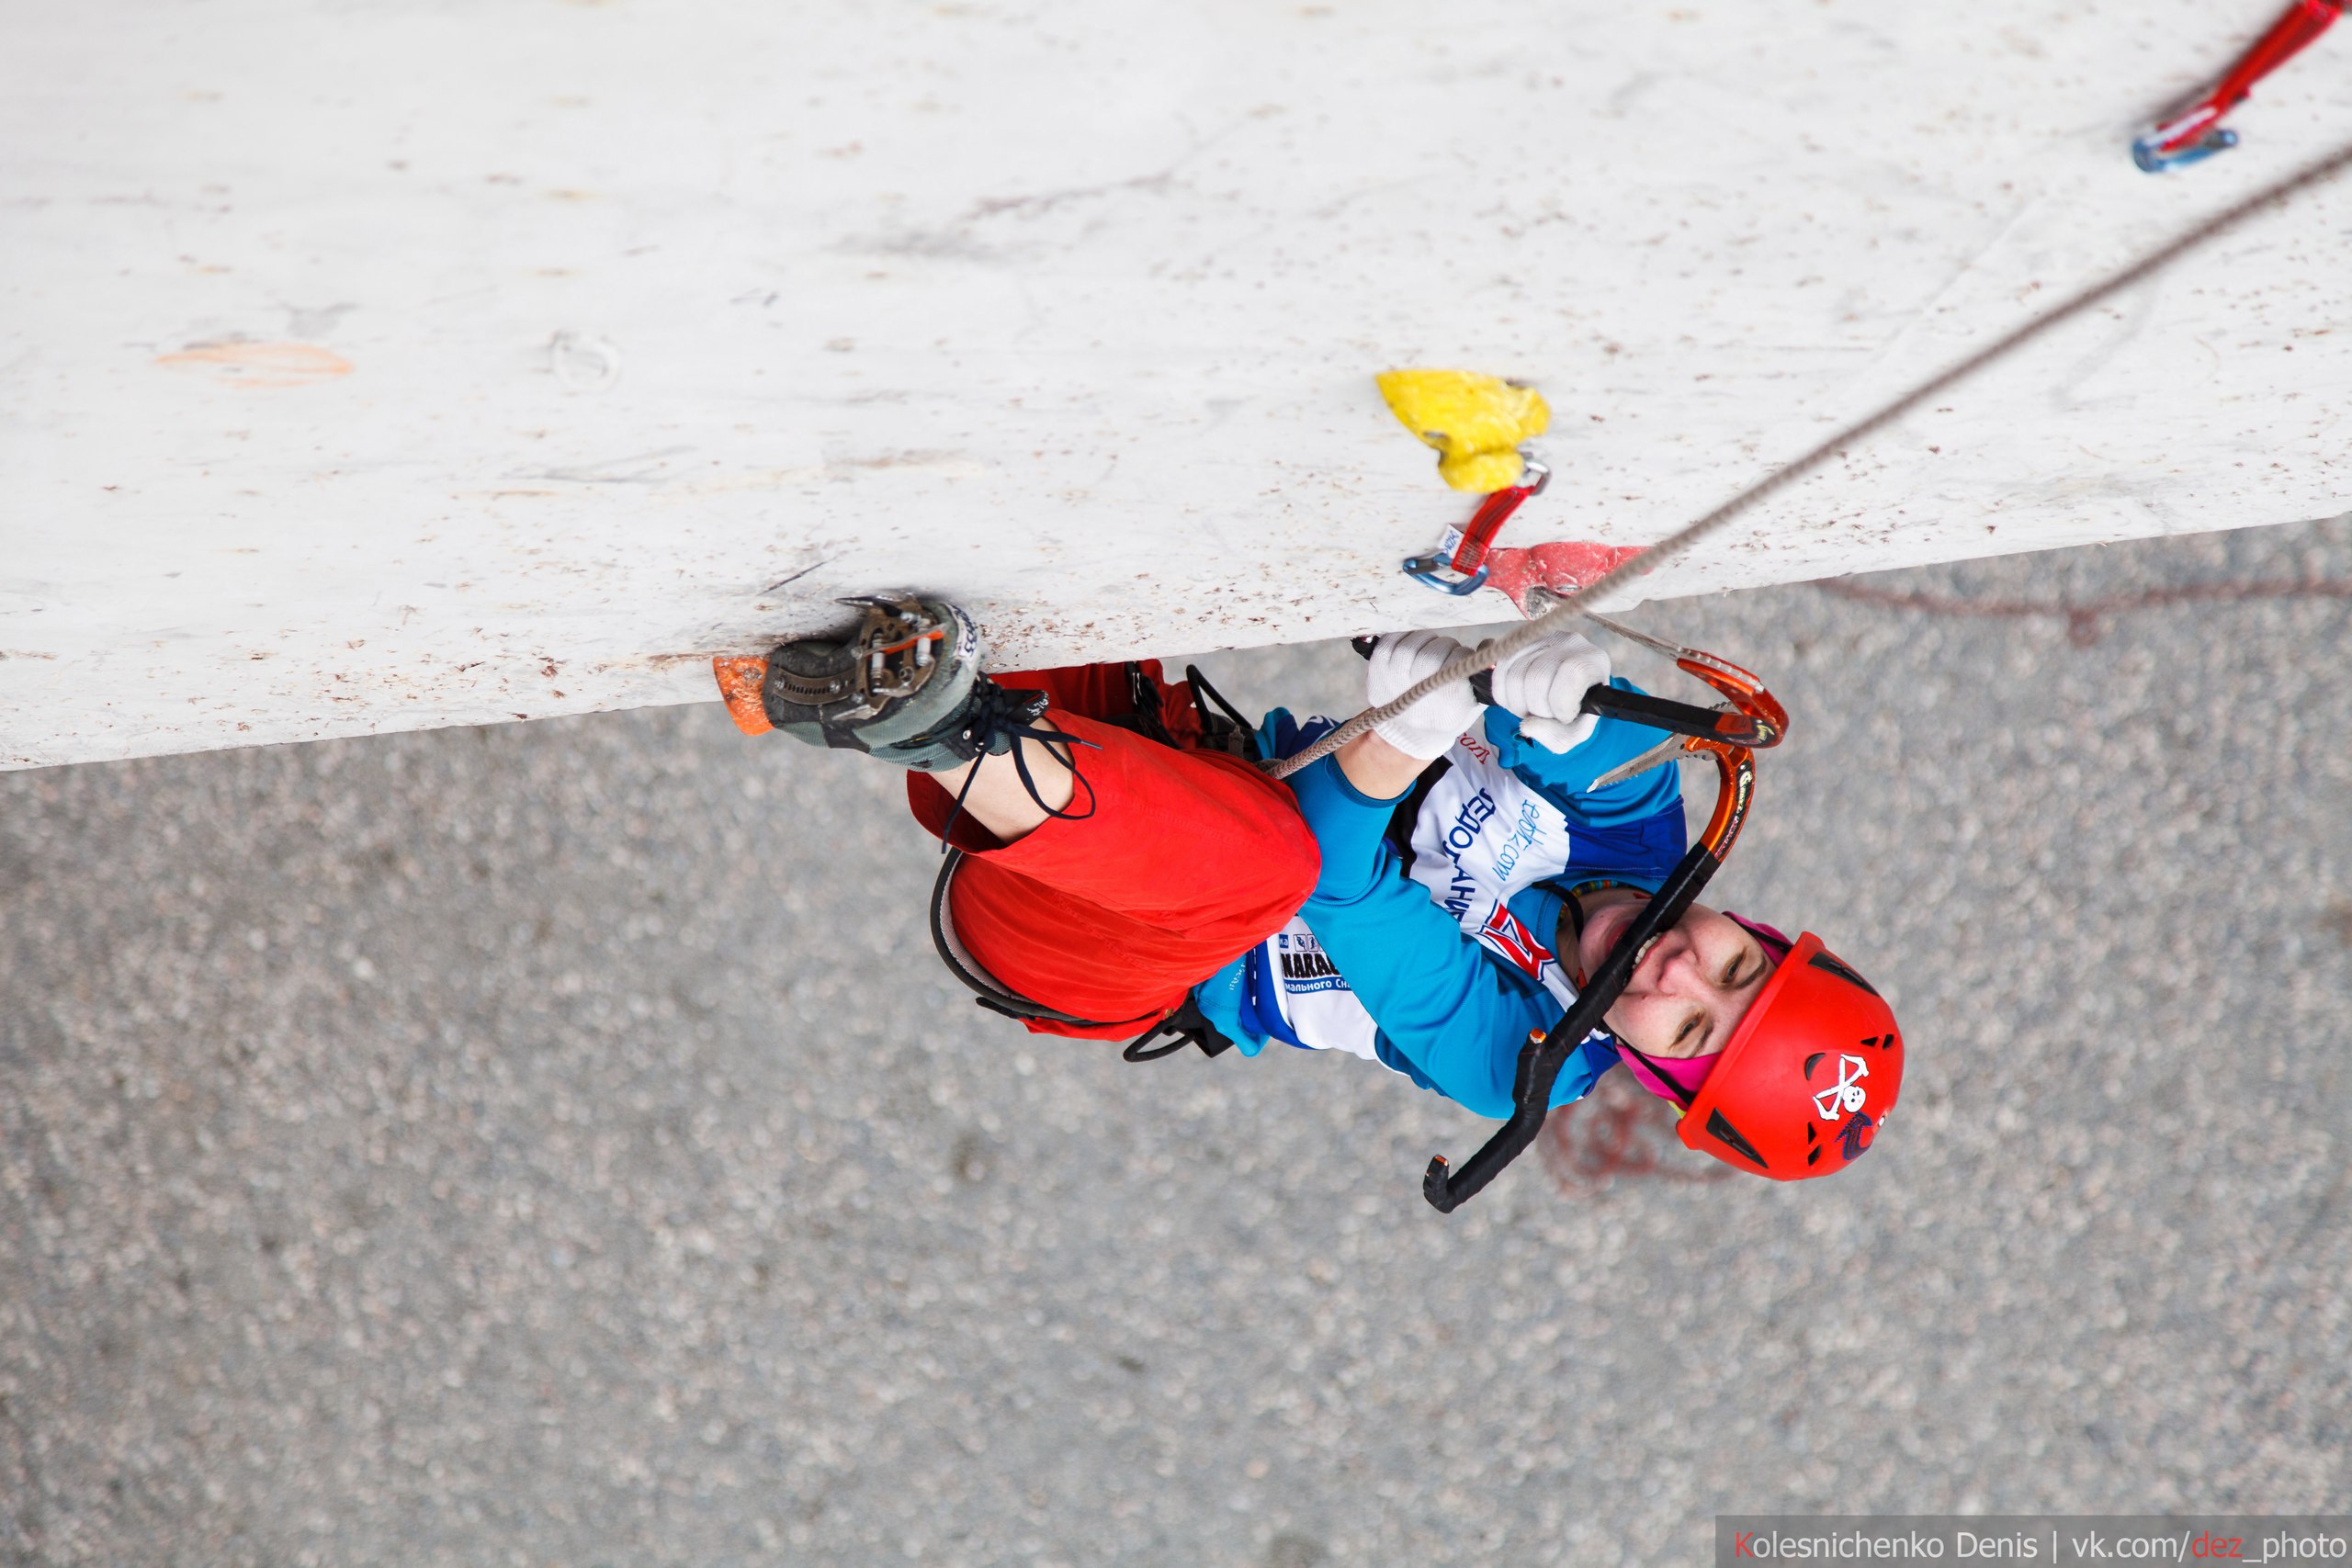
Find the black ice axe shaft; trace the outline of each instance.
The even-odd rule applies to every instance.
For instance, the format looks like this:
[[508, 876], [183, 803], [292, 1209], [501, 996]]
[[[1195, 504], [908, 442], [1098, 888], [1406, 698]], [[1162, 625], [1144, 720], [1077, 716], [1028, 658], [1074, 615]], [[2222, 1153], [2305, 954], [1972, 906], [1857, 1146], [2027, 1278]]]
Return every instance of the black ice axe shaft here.
[[[1675, 701], [1644, 693], [1622, 690], [1603, 682], [1589, 687], [1580, 701], [1579, 713], [1619, 718], [1675, 734], [1717, 740], [1732, 745], [1763, 749], [1777, 744], [1781, 730], [1769, 715], [1734, 711]], [[1469, 677], [1468, 684], [1479, 703], [1493, 706], [1492, 671], [1481, 671]], [[1368, 636], [1351, 639], [1358, 654], [1368, 659], [1377, 639]]]
[[[1511, 1118], [1454, 1173], [1443, 1156], [1433, 1156], [1424, 1174], [1423, 1196], [1439, 1212], [1450, 1213], [1479, 1191], [1533, 1142], [1544, 1124], [1554, 1087], [1570, 1054], [1596, 1029], [1629, 984], [1644, 946], [1681, 919], [1727, 855], [1745, 821], [1755, 784], [1752, 748], [1771, 747], [1781, 739], [1788, 723], [1784, 709], [1753, 673], [1713, 655], [1662, 643], [1608, 622], [1602, 623], [1674, 657], [1679, 667], [1728, 699], [1724, 707], [1702, 707], [1600, 684], [1587, 689], [1580, 711], [1623, 718], [1684, 736], [1683, 750], [1711, 757], [1718, 769], [1719, 789], [1709, 825], [1614, 945], [1563, 1017], [1549, 1032], [1531, 1032], [1516, 1060]], [[1492, 705], [1490, 671], [1470, 677], [1475, 694]], [[1377, 639], [1368, 637], [1353, 639], [1358, 653], [1369, 659]]]
[[1570, 1009], [1549, 1032], [1532, 1032], [1518, 1055], [1513, 1092], [1514, 1111], [1505, 1124], [1454, 1173], [1442, 1155], [1432, 1157], [1424, 1174], [1423, 1194], [1432, 1207], [1448, 1213], [1476, 1193], [1533, 1142], [1547, 1118], [1552, 1089], [1571, 1052], [1596, 1028], [1629, 982], [1643, 945], [1680, 919], [1721, 863], [1704, 841], [1691, 847], [1609, 954]]

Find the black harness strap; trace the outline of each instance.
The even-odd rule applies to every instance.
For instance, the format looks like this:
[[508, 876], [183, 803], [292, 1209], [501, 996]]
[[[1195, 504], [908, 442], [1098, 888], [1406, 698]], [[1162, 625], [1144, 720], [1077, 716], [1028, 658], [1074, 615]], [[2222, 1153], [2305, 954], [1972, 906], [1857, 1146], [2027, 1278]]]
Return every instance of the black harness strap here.
[[[1086, 820], [1097, 808], [1092, 787], [1077, 767], [1073, 747], [1100, 748], [1093, 742], [1037, 728], [1049, 703], [1046, 693], [1021, 689], [1005, 689], [985, 681], [975, 690], [965, 730], [965, 739], [978, 749], [940, 835], [944, 855], [986, 755], [1010, 753], [1019, 780], [1029, 797], [1050, 819]], [[1084, 787], [1088, 804], [1084, 812], [1057, 809], [1047, 804], [1029, 767], [1019, 741], [1035, 740], [1072, 773], [1074, 805], [1076, 788]]]
[[997, 979], [966, 949], [956, 934], [950, 907], [950, 888], [955, 873], [965, 859], [962, 850], [948, 848], [933, 886], [928, 921], [935, 949], [951, 973], [975, 994], [978, 1005], [1013, 1019], [1055, 1021], [1076, 1027], [1091, 1028], [1114, 1027], [1119, 1021], [1146, 1022], [1141, 1017], [1132, 1021], [1093, 1021], [1059, 1011], [1026, 998]]
[[1176, 743], [1165, 725], [1158, 685], [1144, 670], [1139, 661], [1128, 660], [1125, 666], [1136, 729], [1148, 739], [1173, 747]]
[[1092, 1021], [1055, 1010], [1023, 995], [995, 977], [962, 943], [956, 931], [951, 910], [950, 889], [954, 874], [964, 859], [964, 851], [950, 849], [932, 893], [929, 923], [935, 950], [951, 974], [974, 993], [976, 1005], [1019, 1021], [1051, 1021], [1088, 1029], [1149, 1025], [1122, 1054], [1126, 1061], [1142, 1062], [1170, 1055], [1189, 1044], [1214, 1057], [1233, 1044], [1202, 1015], [1190, 993], [1176, 1010], [1153, 1021], [1144, 1015], [1125, 1021]]
[[1451, 758], [1442, 754], [1423, 770], [1411, 788], [1396, 805], [1384, 835], [1392, 849], [1398, 854], [1403, 870], [1409, 875], [1417, 859], [1413, 840], [1420, 811], [1435, 786], [1453, 766]]
[[1154, 1060], [1177, 1053], [1188, 1045], [1197, 1046], [1206, 1056], [1215, 1057], [1234, 1044], [1203, 1014], [1193, 995], [1188, 992], [1182, 1004], [1123, 1049], [1123, 1060], [1138, 1063]]
[[1188, 664], [1185, 671], [1186, 683], [1201, 724], [1204, 742], [1213, 748], [1240, 756], [1253, 764], [1263, 761], [1253, 728], [1238, 709], [1219, 693], [1195, 665]]

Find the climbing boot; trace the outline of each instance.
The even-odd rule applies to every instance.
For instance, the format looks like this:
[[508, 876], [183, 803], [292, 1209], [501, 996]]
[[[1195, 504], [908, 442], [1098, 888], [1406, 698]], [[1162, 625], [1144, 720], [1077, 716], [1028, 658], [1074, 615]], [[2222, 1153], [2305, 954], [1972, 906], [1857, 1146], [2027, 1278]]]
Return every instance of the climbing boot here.
[[1007, 693], [978, 670], [983, 643], [975, 622], [952, 604], [906, 595], [878, 595], [842, 600], [864, 612], [854, 632], [786, 641], [763, 659], [722, 658], [713, 661], [722, 694], [739, 727], [752, 734], [775, 728], [807, 744], [860, 751], [901, 765], [935, 773], [988, 751], [1001, 753], [1012, 745], [1011, 728], [1034, 724], [1046, 704], [1043, 693]]

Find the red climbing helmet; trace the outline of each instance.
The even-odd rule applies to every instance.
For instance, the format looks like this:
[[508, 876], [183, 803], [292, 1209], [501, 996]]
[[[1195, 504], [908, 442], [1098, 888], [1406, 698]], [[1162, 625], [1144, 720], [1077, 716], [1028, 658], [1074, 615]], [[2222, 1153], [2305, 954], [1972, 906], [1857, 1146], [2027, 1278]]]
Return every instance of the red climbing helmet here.
[[1677, 1124], [1683, 1144], [1742, 1169], [1786, 1181], [1826, 1176], [1849, 1164], [1870, 1147], [1899, 1095], [1904, 1067], [1904, 1044], [1892, 1010], [1868, 982], [1808, 932], [1798, 937], [1757, 997]]

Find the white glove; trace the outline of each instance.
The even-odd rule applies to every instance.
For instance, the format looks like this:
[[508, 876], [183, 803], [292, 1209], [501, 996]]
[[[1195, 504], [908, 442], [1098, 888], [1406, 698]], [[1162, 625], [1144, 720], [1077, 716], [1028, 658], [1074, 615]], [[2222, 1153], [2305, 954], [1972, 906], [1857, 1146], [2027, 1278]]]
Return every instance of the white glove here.
[[1556, 753], [1565, 753], [1589, 738], [1597, 727], [1598, 717], [1577, 712], [1587, 688], [1609, 681], [1611, 671], [1608, 655], [1581, 635], [1571, 632], [1549, 637], [1503, 660], [1493, 672], [1492, 682], [1496, 704], [1520, 716], [1520, 733], [1532, 743]]
[[[1375, 726], [1374, 732], [1400, 751], [1420, 760], [1433, 760], [1447, 751], [1455, 739], [1476, 721], [1481, 707], [1466, 679], [1451, 682], [1398, 715]], [[1440, 632], [1414, 631], [1383, 637], [1368, 660], [1367, 700], [1374, 707], [1390, 702], [1466, 650], [1454, 639]]]

